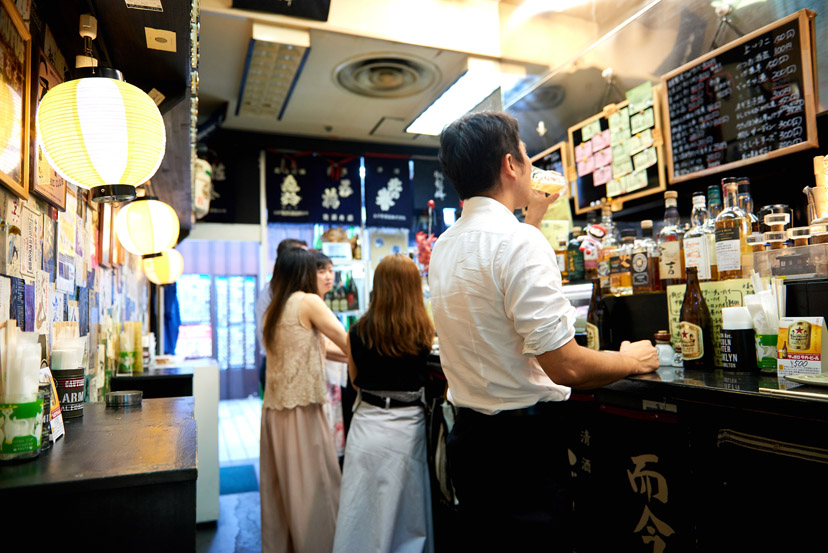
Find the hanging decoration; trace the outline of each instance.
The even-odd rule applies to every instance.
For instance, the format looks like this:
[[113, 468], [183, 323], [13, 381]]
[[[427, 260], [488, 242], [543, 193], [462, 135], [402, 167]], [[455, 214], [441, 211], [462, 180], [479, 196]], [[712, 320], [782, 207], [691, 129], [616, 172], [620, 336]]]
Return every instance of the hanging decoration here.
[[313, 193], [314, 187], [309, 173], [309, 166], [312, 162], [312, 152], [286, 153], [268, 150], [266, 153], [265, 166], [266, 175], [265, 180], [268, 223], [305, 223], [312, 222], [311, 214], [314, 204], [320, 202]]
[[91, 57], [90, 41], [97, 35], [97, 21], [87, 14], [81, 17], [81, 36], [85, 38], [87, 56], [77, 56], [92, 65], [75, 70], [82, 77], [59, 84], [48, 91], [41, 100], [35, 117], [37, 141], [48, 162], [61, 177], [81, 188], [91, 190], [90, 197], [93, 201], [128, 201], [136, 197], [135, 187], [151, 178], [162, 163], [166, 146], [165, 126], [159, 110], [154, 101], [142, 90], [125, 82], [120, 72], [114, 69], [97, 67], [97, 60]]
[[183, 274], [184, 266], [183, 256], [176, 249], [169, 249], [158, 253], [143, 256], [143, 267], [145, 275], [152, 283], [159, 285], [170, 284], [177, 281], [179, 277]]
[[137, 255], [144, 255], [157, 253], [175, 246], [178, 240], [180, 228], [178, 216], [172, 207], [152, 196], [143, 196], [128, 204], [120, 209], [115, 219], [115, 233], [122, 246], [128, 251]]
[[358, 155], [350, 155], [330, 153], [319, 153], [314, 156], [311, 168], [310, 175], [314, 182], [314, 190], [320, 191], [319, 195], [320, 201], [312, 213], [313, 222], [357, 226], [361, 225], [361, 185], [359, 173], [360, 164]]
[[366, 225], [376, 227], [394, 227], [409, 228], [411, 224], [413, 205], [413, 192], [410, 177], [408, 157], [394, 156], [365, 155], [365, 173]]

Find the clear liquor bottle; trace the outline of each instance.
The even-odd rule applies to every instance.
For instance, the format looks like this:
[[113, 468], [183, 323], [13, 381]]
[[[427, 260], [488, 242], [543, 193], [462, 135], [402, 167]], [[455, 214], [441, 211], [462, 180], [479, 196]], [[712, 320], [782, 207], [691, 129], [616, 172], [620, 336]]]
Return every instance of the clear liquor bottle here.
[[632, 261], [633, 274], [632, 274], [634, 294], [647, 293], [661, 290], [661, 284], [659, 276], [659, 266], [660, 252], [657, 244], [653, 237], [653, 223], [650, 219], [641, 221], [642, 238], [635, 242]]
[[677, 207], [677, 191], [668, 191], [664, 193], [665, 203], [665, 211], [663, 228], [659, 231], [657, 242], [660, 250], [659, 269], [662, 289], [670, 285], [680, 284], [684, 282], [684, 256], [681, 248], [683, 233], [683, 229], [680, 223], [679, 213]]
[[750, 220], [751, 232], [760, 232], [760, 222], [758, 217], [754, 212], [754, 205], [750, 189], [750, 181], [748, 177], [738, 177], [738, 205]]
[[695, 267], [698, 271], [698, 277], [700, 281], [718, 280], [718, 268], [715, 256], [715, 230], [709, 226], [709, 218], [705, 203], [705, 192], [695, 192], [692, 197], [693, 209], [691, 215], [692, 228], [684, 235], [683, 244], [685, 267]]
[[716, 251], [719, 273], [719, 280], [737, 279], [742, 277], [742, 254], [749, 254], [753, 252], [745, 240], [751, 232], [750, 221], [738, 204], [738, 178], [729, 177], [722, 179], [722, 188], [724, 199], [724, 208], [715, 221], [715, 231]]

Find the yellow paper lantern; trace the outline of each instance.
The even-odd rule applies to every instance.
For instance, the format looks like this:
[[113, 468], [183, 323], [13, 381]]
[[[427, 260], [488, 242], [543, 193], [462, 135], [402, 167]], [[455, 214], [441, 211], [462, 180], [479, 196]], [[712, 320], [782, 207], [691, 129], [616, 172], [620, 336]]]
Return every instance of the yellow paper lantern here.
[[142, 90], [119, 79], [120, 71], [104, 68], [86, 68], [87, 73], [94, 76], [77, 79], [60, 84], [49, 90], [40, 102], [36, 116], [37, 141], [50, 165], [66, 180], [82, 188], [92, 190], [92, 199], [98, 201], [124, 201], [135, 197], [134, 187], [150, 179], [155, 173], [163, 160], [166, 144], [165, 128], [162, 116], [152, 99]]
[[143, 262], [144, 272], [149, 281], [159, 285], [174, 283], [182, 275], [184, 267], [184, 263], [182, 255], [176, 249], [169, 249], [157, 254], [153, 254], [144, 257]]
[[116, 217], [114, 226], [118, 240], [127, 251], [139, 255], [151, 254], [172, 248], [176, 245], [180, 229], [178, 216], [171, 206], [152, 197], [141, 197], [121, 208]]

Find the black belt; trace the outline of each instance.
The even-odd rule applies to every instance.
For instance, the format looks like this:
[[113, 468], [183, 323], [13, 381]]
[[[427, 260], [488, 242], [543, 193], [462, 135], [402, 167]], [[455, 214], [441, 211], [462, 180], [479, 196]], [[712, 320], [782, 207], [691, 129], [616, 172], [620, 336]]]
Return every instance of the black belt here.
[[482, 417], [494, 417], [498, 419], [503, 419], [517, 417], [522, 417], [539, 416], [559, 413], [564, 407], [565, 402], [561, 401], [549, 401], [547, 402], [540, 402], [534, 405], [524, 408], [518, 409], [504, 410], [492, 415], [485, 414], [470, 408], [461, 407], [460, 411], [465, 414], [470, 415], [476, 415]]
[[383, 408], [397, 408], [402, 407], [423, 406], [423, 402], [419, 399], [409, 402], [397, 400], [393, 398], [380, 396], [363, 391], [361, 392], [362, 400], [369, 404]]

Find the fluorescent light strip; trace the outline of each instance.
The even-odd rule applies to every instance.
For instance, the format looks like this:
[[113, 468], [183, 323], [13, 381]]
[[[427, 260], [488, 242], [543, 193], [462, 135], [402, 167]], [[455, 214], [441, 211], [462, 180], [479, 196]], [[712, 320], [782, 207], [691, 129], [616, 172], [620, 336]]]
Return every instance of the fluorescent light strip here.
[[419, 116], [407, 127], [406, 132], [414, 134], [439, 135], [445, 126], [467, 113], [500, 87], [501, 76], [497, 71], [469, 69]]

